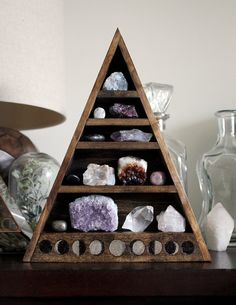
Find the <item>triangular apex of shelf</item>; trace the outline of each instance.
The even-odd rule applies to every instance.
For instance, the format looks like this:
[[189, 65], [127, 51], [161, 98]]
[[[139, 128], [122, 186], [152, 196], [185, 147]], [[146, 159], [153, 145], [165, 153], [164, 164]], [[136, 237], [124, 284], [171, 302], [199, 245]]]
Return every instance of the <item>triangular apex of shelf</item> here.
[[[103, 63], [64, 159], [46, 205], [24, 257], [24, 262], [106, 262], [111, 261], [118, 262], [189, 261], [210, 261], [210, 256], [187, 197], [180, 181], [178, 175], [149, 104], [137, 73], [124, 41], [118, 29], [117, 29]], [[124, 186], [119, 185], [111, 186], [64, 186], [63, 181], [64, 177], [70, 172], [71, 168], [84, 170], [89, 163], [110, 164], [114, 165], [120, 156], [128, 155], [143, 156], [153, 170], [158, 162], [164, 168], [169, 177], [167, 185], [161, 187], [157, 187], [146, 184], [142, 186]], [[77, 232], [70, 227], [67, 232], [60, 233], [52, 232], [51, 221], [57, 219], [69, 219], [68, 203], [78, 197], [95, 193], [99, 194], [103, 193], [111, 196], [118, 205], [119, 219], [119, 226], [118, 231], [110, 233], [104, 232], [93, 232], [87, 233]], [[169, 233], [157, 232], [157, 228], [152, 225], [147, 232], [140, 233], [124, 232], [120, 229], [120, 225], [127, 214], [127, 210], [132, 210], [135, 206], [153, 204], [155, 213], [159, 212], [170, 203], [185, 215], [187, 226], [186, 233]], [[91, 142], [91, 146], [84, 142], [83, 136], [87, 129], [96, 131], [97, 127], [104, 131], [118, 130], [132, 127], [151, 131], [154, 141], [147, 144], [147, 150], [144, 144], [136, 143], [120, 144], [108, 142], [102, 148], [101, 143]], [[130, 119], [116, 119], [112, 118], [94, 119], [92, 114], [95, 108], [101, 105], [108, 107], [115, 101], [129, 104], [134, 103], [140, 118]], [[123, 73], [128, 83], [128, 92], [102, 91], [104, 81], [114, 71]], [[112, 253], [110, 245], [114, 242], [125, 249], [124, 254], [117, 257], [116, 253]], [[90, 247], [93, 242], [98, 243], [103, 251], [98, 255], [91, 254]], [[139, 246], [143, 247], [143, 253], [134, 253], [133, 246], [135, 241], [140, 241]]]

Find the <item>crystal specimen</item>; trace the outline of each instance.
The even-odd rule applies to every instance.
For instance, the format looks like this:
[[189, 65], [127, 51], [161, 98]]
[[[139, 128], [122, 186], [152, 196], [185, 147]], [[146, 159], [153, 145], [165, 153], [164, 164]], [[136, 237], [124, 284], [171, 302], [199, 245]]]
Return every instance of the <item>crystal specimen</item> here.
[[100, 230], [107, 231], [111, 232], [117, 230], [118, 224], [118, 209], [112, 198], [106, 196], [98, 195], [90, 195], [77, 198], [75, 201], [69, 204], [69, 210], [71, 222], [71, 226], [75, 229], [77, 229], [85, 232], [92, 231]]
[[134, 105], [129, 105], [118, 103], [114, 103], [109, 109], [110, 114], [114, 117], [125, 118], [138, 118], [138, 115]]
[[166, 181], [166, 174], [162, 171], [156, 171], [152, 173], [150, 177], [150, 182], [154, 185], [164, 185]]
[[186, 224], [185, 223], [185, 219], [173, 206], [169, 205], [166, 210], [166, 211], [163, 212], [163, 210], [158, 216], [157, 214], [156, 218], [158, 222], [158, 230], [165, 232], [185, 232], [185, 228]]
[[67, 222], [63, 220], [54, 220], [52, 223], [52, 228], [57, 232], [65, 232], [67, 229]]
[[221, 203], [217, 203], [213, 208], [207, 215], [204, 224], [203, 229], [204, 227], [204, 232], [208, 249], [218, 251], [225, 251], [230, 241], [231, 236], [234, 228], [234, 220]]
[[89, 134], [91, 135], [86, 135], [84, 138], [85, 140], [90, 141], [97, 141], [97, 142], [101, 141], [105, 141], [105, 136], [101, 134]]
[[106, 114], [105, 110], [103, 110], [105, 109], [101, 107], [97, 107], [94, 111], [93, 116], [94, 114], [94, 118], [101, 119], [105, 118]]
[[70, 185], [79, 185], [80, 183], [80, 179], [78, 175], [74, 174], [70, 174], [66, 176], [65, 177], [63, 183], [63, 184]]
[[110, 137], [111, 137], [111, 139], [118, 142], [127, 141], [145, 142], [149, 142], [151, 140], [152, 134], [150, 133], [146, 133], [138, 129], [133, 129], [131, 130], [120, 130], [112, 133]]
[[154, 210], [152, 206], [139, 206], [135, 208], [126, 216], [126, 217], [125, 221], [122, 227], [123, 229], [127, 229], [132, 231], [133, 232], [142, 232], [151, 224], [153, 220], [153, 216]]
[[108, 91], [112, 90], [116, 91], [118, 90], [123, 91], [127, 91], [128, 89], [128, 84], [122, 72], [113, 72], [105, 81], [104, 85], [103, 86], [103, 90], [108, 90]]
[[87, 169], [83, 174], [83, 184], [86, 185], [94, 186], [99, 185], [115, 185], [115, 177], [114, 168], [111, 167], [107, 165], [100, 165], [92, 163], [90, 163], [87, 168]]
[[125, 156], [127, 157], [123, 157], [118, 160], [118, 177], [120, 181], [124, 184], [135, 185], [143, 184], [146, 180], [147, 163], [145, 160], [135, 157], [129, 156]]

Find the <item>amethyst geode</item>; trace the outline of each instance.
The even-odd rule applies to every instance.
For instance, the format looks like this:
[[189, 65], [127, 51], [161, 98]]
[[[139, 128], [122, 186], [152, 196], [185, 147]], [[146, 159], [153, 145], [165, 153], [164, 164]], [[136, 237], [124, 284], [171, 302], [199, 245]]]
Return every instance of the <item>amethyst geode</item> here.
[[117, 230], [118, 226], [118, 209], [112, 198], [106, 196], [98, 195], [88, 195], [90, 196], [85, 196], [78, 198], [73, 202], [69, 203], [69, 210], [71, 222], [71, 226], [76, 229], [86, 232], [91, 231], [103, 230], [104, 231], [111, 232]]
[[114, 117], [123, 118], [138, 118], [138, 115], [134, 105], [129, 105], [118, 103], [114, 103], [109, 109], [110, 114]]

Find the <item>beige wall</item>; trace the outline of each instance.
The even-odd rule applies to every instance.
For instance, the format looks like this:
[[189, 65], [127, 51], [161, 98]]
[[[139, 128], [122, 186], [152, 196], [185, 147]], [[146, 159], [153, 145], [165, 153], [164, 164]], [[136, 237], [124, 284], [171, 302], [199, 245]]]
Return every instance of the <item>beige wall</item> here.
[[66, 101], [67, 115], [67, 122], [57, 127], [25, 132], [31, 138], [41, 151], [47, 152], [60, 161], [62, 160], [100, 68], [110, 42], [118, 26], [124, 38], [140, 77], [143, 83], [151, 81], [173, 84], [175, 90], [171, 105], [168, 112], [172, 115], [166, 127], [170, 134], [186, 143], [188, 151], [189, 183], [189, 192], [190, 200], [197, 216], [200, 214], [201, 198], [195, 171], [196, 160], [215, 143], [216, 135], [216, 122], [213, 115], [216, 110], [236, 107], [236, 0], [113, 0], [65, 0], [65, 26], [67, 97]]

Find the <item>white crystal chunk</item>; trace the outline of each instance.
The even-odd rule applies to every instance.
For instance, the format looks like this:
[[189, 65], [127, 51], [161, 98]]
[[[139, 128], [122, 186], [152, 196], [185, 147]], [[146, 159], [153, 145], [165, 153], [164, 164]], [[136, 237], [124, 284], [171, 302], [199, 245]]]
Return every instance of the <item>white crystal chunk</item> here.
[[122, 72], [113, 72], [105, 81], [103, 88], [105, 90], [115, 90], [113, 91], [120, 90], [128, 90], [128, 84]]
[[213, 208], [208, 214], [204, 223], [203, 228], [205, 236], [208, 249], [218, 251], [225, 251], [230, 241], [231, 236], [234, 228], [234, 221], [230, 214], [228, 212], [221, 203], [217, 203]]
[[153, 220], [153, 216], [154, 210], [152, 206], [139, 206], [135, 208], [126, 216], [126, 217], [125, 221], [122, 227], [123, 229], [127, 229], [132, 231], [133, 232], [142, 232], [150, 225]]
[[87, 168], [87, 169], [83, 174], [83, 184], [86, 185], [94, 186], [99, 185], [115, 185], [115, 175], [114, 168], [107, 165], [100, 165], [92, 163], [90, 163]]
[[162, 231], [163, 232], [185, 232], [185, 230], [186, 224], [185, 219], [173, 206], [169, 205], [166, 210], [167, 211], [163, 211], [158, 215], [156, 217], [158, 224], [158, 230]]

